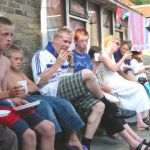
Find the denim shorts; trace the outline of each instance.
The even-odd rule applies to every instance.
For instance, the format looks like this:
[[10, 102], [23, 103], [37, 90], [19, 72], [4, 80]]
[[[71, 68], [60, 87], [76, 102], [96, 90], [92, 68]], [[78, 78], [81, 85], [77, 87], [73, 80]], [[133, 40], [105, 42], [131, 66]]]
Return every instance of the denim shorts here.
[[51, 120], [55, 125], [56, 133], [58, 133], [62, 131], [62, 129], [69, 133], [75, 132], [76, 131], [83, 127], [85, 125], [84, 123], [78, 114], [75, 110], [71, 103], [69, 101], [59, 98], [50, 96], [38, 95], [32, 95], [34, 96], [29, 96], [25, 99], [29, 101], [29, 102], [39, 100], [39, 99], [41, 100], [41, 104], [36, 108], [36, 111], [45, 117], [47, 118], [45, 119]]
[[14, 131], [17, 135], [22, 136], [27, 129], [29, 128], [33, 128], [38, 124], [44, 120], [44, 118], [36, 113], [34, 109], [27, 109], [19, 111], [15, 111], [12, 107], [8, 106], [1, 106], [0, 104], [0, 110], [9, 110], [11, 111], [8, 116], [0, 117], [0, 124], [2, 124], [9, 127], [10, 128]]

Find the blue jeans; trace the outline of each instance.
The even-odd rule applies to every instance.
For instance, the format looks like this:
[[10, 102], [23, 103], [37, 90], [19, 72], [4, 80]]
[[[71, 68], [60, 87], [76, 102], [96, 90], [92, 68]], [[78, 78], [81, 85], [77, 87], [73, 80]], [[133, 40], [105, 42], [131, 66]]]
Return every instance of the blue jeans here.
[[50, 96], [38, 95], [32, 95], [34, 96], [29, 96], [24, 99], [28, 100], [26, 101], [33, 102], [37, 100], [41, 100], [41, 101], [40, 105], [36, 107], [37, 112], [43, 116], [47, 119], [51, 121], [55, 124], [56, 133], [58, 133], [62, 131], [62, 129], [69, 133], [75, 132], [81, 128], [85, 125], [83, 121], [82, 121], [80, 117], [77, 113], [72, 105], [69, 101], [59, 98]]

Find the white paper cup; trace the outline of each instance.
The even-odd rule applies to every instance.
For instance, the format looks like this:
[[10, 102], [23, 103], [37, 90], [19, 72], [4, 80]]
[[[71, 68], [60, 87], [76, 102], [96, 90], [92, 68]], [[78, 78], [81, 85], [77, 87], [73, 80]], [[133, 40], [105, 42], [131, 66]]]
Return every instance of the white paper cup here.
[[17, 84], [18, 84], [24, 87], [24, 88], [27, 94], [28, 90], [27, 85], [27, 81], [25, 80], [20, 80], [22, 81], [18, 81]]
[[100, 61], [100, 53], [94, 53], [94, 59], [96, 62]]

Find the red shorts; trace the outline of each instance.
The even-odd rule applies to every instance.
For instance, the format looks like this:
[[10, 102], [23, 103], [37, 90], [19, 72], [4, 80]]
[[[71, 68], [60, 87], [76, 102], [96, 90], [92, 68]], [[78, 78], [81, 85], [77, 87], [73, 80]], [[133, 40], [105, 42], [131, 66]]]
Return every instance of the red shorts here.
[[17, 121], [23, 119], [21, 118], [25, 118], [33, 114], [37, 114], [36, 113], [35, 109], [31, 108], [33, 109], [27, 109], [19, 111], [15, 111], [13, 108], [13, 107], [0, 106], [0, 110], [9, 110], [11, 111], [9, 115], [8, 116], [0, 117], [0, 124], [10, 127]]

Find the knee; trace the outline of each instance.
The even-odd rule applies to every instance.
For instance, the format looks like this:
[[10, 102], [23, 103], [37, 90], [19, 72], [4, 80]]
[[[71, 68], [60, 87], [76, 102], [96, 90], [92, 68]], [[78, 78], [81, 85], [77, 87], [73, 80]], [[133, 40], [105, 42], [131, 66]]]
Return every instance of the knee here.
[[82, 72], [82, 77], [84, 80], [95, 79], [95, 75], [94, 74], [91, 70], [85, 69], [83, 69]]
[[97, 103], [92, 109], [92, 111], [99, 114], [103, 114], [105, 108], [105, 104], [101, 102]]
[[23, 135], [22, 138], [24, 142], [29, 144], [30, 142], [31, 145], [36, 144], [36, 133], [32, 130], [31, 129], [27, 129]]
[[40, 132], [42, 136], [54, 137], [55, 135], [55, 126], [53, 122], [46, 120], [44, 121], [43, 122], [40, 128]]

